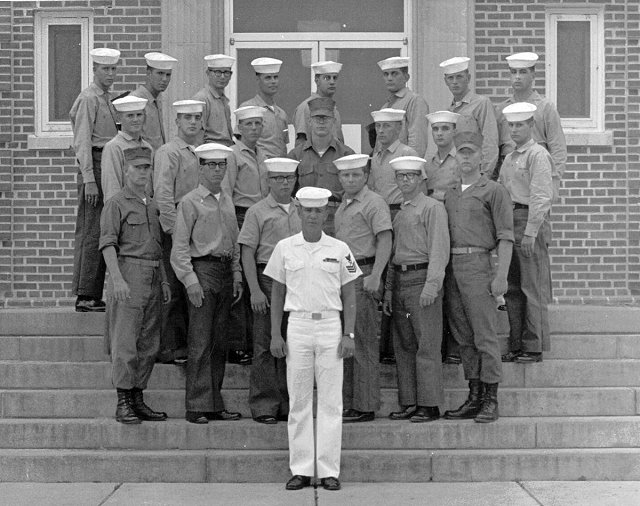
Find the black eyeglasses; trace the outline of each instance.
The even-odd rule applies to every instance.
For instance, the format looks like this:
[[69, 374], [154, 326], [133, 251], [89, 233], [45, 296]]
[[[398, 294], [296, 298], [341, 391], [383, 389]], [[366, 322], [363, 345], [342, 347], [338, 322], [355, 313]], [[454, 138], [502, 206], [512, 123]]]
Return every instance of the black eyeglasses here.
[[418, 176], [420, 174], [414, 173], [396, 173], [394, 177], [398, 180], [402, 180], [406, 179], [410, 181], [414, 181]]
[[293, 175], [289, 176], [270, 176], [269, 179], [273, 180], [277, 183], [284, 183], [286, 179], [286, 181], [291, 183], [296, 181], [297, 177], [298, 176]]
[[215, 76], [219, 78], [223, 76], [226, 77], [230, 77], [233, 73], [233, 71], [227, 70], [223, 71], [215, 69], [212, 71]]
[[214, 161], [205, 161], [201, 162], [201, 166], [206, 166], [213, 169], [217, 168], [222, 169], [226, 169], [227, 167], [227, 162], [225, 161], [218, 162]]

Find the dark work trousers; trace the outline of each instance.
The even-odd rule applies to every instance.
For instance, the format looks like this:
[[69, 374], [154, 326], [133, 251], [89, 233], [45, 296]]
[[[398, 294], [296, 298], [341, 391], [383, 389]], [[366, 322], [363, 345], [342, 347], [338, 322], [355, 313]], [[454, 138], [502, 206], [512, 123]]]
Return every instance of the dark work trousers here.
[[493, 274], [491, 254], [487, 252], [458, 255], [452, 255], [445, 280], [445, 292], [451, 331], [458, 343], [466, 380], [478, 379], [485, 383], [499, 383], [501, 379], [501, 361], [500, 346], [496, 330], [497, 326], [497, 308], [490, 290]]
[[186, 382], [186, 407], [187, 411], [212, 412], [221, 411], [225, 409], [221, 391], [225, 370], [226, 356], [228, 345], [226, 332], [233, 295], [233, 277], [230, 262], [222, 263], [204, 259], [192, 259], [193, 267], [204, 293], [204, 299], [200, 308], [196, 308], [189, 300], [188, 305], [189, 314], [187, 375]]
[[[289, 400], [286, 379], [286, 358], [276, 358], [270, 353], [271, 335], [271, 324], [269, 308], [266, 314], [253, 313], [253, 359], [250, 372], [250, 383], [249, 402], [251, 413], [254, 419], [260, 416], [270, 415], [276, 417], [289, 415]], [[258, 281], [263, 294], [270, 300], [272, 284], [272, 279], [262, 273], [265, 265], [258, 265]], [[281, 335], [286, 341], [287, 319], [288, 313], [284, 313], [281, 329]]]
[[327, 206], [327, 217], [323, 226], [323, 232], [331, 237], [335, 237], [335, 214], [341, 202], [336, 202], [330, 201]]
[[[120, 271], [130, 290], [130, 296], [125, 302], [108, 301], [106, 312], [107, 332], [111, 343], [112, 379], [114, 387], [121, 389], [139, 388], [144, 390], [152, 371], [158, 351], [160, 339], [162, 296], [160, 269], [149, 265], [148, 261], [133, 259], [126, 259], [121, 257], [118, 261]], [[108, 292], [113, 290], [112, 283], [108, 282]]]
[[548, 247], [551, 237], [551, 230], [549, 222], [545, 220], [539, 230], [534, 245], [534, 250], [532, 256], [528, 258], [523, 255], [520, 246], [528, 218], [528, 209], [513, 209], [515, 242], [508, 275], [508, 290], [505, 296], [510, 327], [509, 344], [509, 351], [537, 352], [548, 351], [550, 347], [550, 335], [548, 313], [548, 305], [551, 301], [550, 261], [548, 251]]
[[78, 208], [75, 231], [74, 254], [74, 266], [72, 282], [72, 291], [74, 295], [87, 297], [95, 299], [101, 299], [103, 294], [106, 266], [102, 255], [98, 248], [100, 235], [100, 217], [103, 206], [103, 196], [101, 184], [101, 166], [102, 150], [96, 148], [92, 149], [93, 164], [93, 172], [99, 193], [98, 203], [95, 207], [85, 201], [85, 195], [83, 179], [79, 170], [77, 180]]
[[[392, 332], [392, 317], [387, 315], [382, 312], [381, 314], [380, 335], [380, 350], [379, 352], [381, 357], [393, 357], [394, 355]], [[399, 211], [399, 208], [390, 208], [391, 219], [393, 220]], [[383, 280], [386, 279], [386, 271], [383, 276]], [[388, 275], [393, 275], [393, 273], [389, 273]]]
[[392, 301], [393, 317], [393, 334], [398, 382], [399, 405], [404, 406], [416, 405], [423, 406], [439, 406], [443, 404], [443, 383], [441, 353], [442, 327], [442, 294], [439, 294], [433, 303], [421, 308], [419, 300], [426, 279], [427, 269], [417, 271], [395, 272], [394, 292]]
[[373, 264], [361, 266], [362, 274], [356, 281], [355, 289], [356, 293], [355, 353], [352, 358], [344, 359], [343, 392], [343, 409], [354, 409], [365, 412], [378, 411], [380, 407], [380, 387], [379, 342], [378, 331], [380, 324], [380, 315], [377, 301], [363, 289], [363, 279], [372, 273]]
[[188, 318], [187, 299], [184, 287], [177, 278], [170, 262], [170, 257], [172, 245], [172, 235], [162, 232], [163, 259], [166, 275], [171, 291], [171, 302], [162, 306], [162, 329], [160, 345], [160, 351], [158, 357], [161, 362], [166, 362], [177, 358], [186, 356]]
[[[460, 352], [458, 343], [454, 337], [451, 330], [448, 316], [449, 308], [447, 301], [448, 294], [447, 295], [446, 289], [443, 298], [443, 327], [442, 350], [443, 361], [448, 356], [453, 356], [460, 357]], [[450, 275], [448, 269], [444, 283], [445, 287], [447, 282], [446, 277]]]
[[[240, 300], [231, 307], [229, 325], [227, 330], [229, 343], [229, 350], [251, 351], [252, 321], [252, 313], [250, 303], [250, 297], [247, 283], [243, 273], [242, 279], [243, 289], [243, 294]], [[238, 226], [240, 230], [243, 224], [245, 215], [248, 208], [236, 206], [235, 209]]]

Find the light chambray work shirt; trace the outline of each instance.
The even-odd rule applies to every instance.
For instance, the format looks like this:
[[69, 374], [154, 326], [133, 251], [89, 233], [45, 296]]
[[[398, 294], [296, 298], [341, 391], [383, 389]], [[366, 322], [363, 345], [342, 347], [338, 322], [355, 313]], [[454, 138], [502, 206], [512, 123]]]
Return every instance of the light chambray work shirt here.
[[370, 190], [366, 185], [351, 199], [343, 199], [335, 214], [335, 223], [336, 237], [346, 243], [358, 260], [376, 256], [376, 235], [386, 230], [392, 230], [392, 225], [389, 207], [381, 196]]
[[[368, 181], [369, 188], [382, 196], [388, 205], [394, 204], [398, 204], [402, 202], [402, 193], [396, 184], [395, 171], [390, 163], [393, 159], [404, 156], [417, 156], [416, 150], [396, 140], [389, 147], [385, 148], [378, 146], [372, 155], [371, 164], [371, 169]], [[423, 170], [423, 178], [426, 176]]]
[[231, 257], [232, 271], [241, 273], [240, 260], [240, 253], [237, 239], [239, 232], [233, 204], [229, 195], [222, 189], [218, 198], [202, 185], [199, 186], [184, 196], [178, 207], [176, 224], [172, 239], [171, 264], [177, 277], [186, 288], [198, 282], [190, 259], [210, 255]]
[[[321, 98], [320, 95], [314, 92], [306, 99], [298, 105], [294, 112], [293, 119], [293, 123], [296, 137], [301, 133], [306, 135], [307, 140], [310, 140], [311, 127], [310, 120], [310, 112], [308, 104], [310, 100], [317, 98]], [[334, 115], [335, 119], [332, 134], [343, 143], [344, 141], [344, 136], [342, 130], [342, 126], [340, 114], [336, 105], [334, 108]]]
[[307, 312], [330, 311], [342, 311], [341, 287], [359, 277], [362, 273], [349, 247], [343, 242], [322, 233], [320, 240], [314, 243], [306, 242], [301, 232], [278, 242], [264, 271], [265, 275], [286, 286], [284, 311], [302, 311]]
[[[125, 161], [124, 150], [131, 148], [148, 147], [151, 151], [151, 159], [153, 167], [153, 149], [151, 145], [141, 137], [135, 138], [123, 131], [119, 131], [117, 135], [105, 145], [102, 156], [102, 172], [101, 176], [102, 188], [105, 202], [113, 196], [124, 187], [124, 179]], [[153, 187], [148, 188], [151, 191]]]
[[107, 142], [116, 136], [118, 132], [116, 125], [116, 112], [111, 102], [110, 94], [92, 82], [87, 88], [82, 91], [76, 99], [69, 113], [74, 136], [73, 145], [84, 183], [95, 182], [93, 167], [92, 148], [103, 148]]
[[160, 96], [154, 97], [150, 91], [145, 86], [141, 85], [131, 93], [131, 95], [148, 100], [144, 110], [146, 115], [145, 122], [143, 126], [142, 135], [145, 140], [156, 150], [166, 142], [165, 132], [162, 120], [162, 101]]
[[214, 142], [229, 146], [233, 145], [233, 132], [231, 124], [231, 114], [229, 104], [229, 100], [224, 93], [219, 94], [210, 86], [206, 86], [200, 90], [193, 96], [193, 100], [203, 101], [205, 104], [203, 108], [202, 116], [204, 127], [204, 143]]
[[431, 190], [430, 196], [442, 202], [444, 198], [446, 191], [454, 186], [460, 179], [457, 161], [455, 157], [456, 153], [456, 149], [453, 145], [451, 149], [441, 161], [437, 152], [427, 163], [425, 171], [427, 176], [427, 182], [426, 180], [427, 190]]
[[529, 206], [527, 223], [524, 235], [532, 237], [536, 237], [540, 227], [548, 216], [551, 206], [554, 194], [552, 171], [553, 162], [548, 151], [532, 139], [508, 155], [503, 162], [499, 178], [499, 182], [503, 184], [508, 191], [513, 202]]
[[240, 107], [251, 106], [256, 106], [264, 108], [263, 125], [262, 133], [257, 143], [258, 147], [266, 159], [277, 157], [285, 157], [287, 152], [287, 143], [289, 142], [288, 125], [288, 117], [286, 113], [282, 108], [275, 104], [271, 105], [267, 104], [259, 94], [251, 99], [242, 103]]
[[382, 107], [383, 108], [401, 109], [406, 111], [401, 132], [399, 138], [400, 142], [407, 145], [415, 150], [417, 156], [424, 157], [427, 149], [429, 132], [428, 121], [425, 115], [429, 114], [429, 106], [424, 98], [407, 87], [405, 87], [390, 96]]
[[267, 170], [263, 163], [264, 159], [258, 147], [257, 152], [249, 148], [242, 141], [237, 140], [235, 144], [231, 147], [235, 155], [227, 158], [228, 167], [225, 175], [226, 183], [232, 191], [232, 199], [235, 206], [248, 208], [263, 199], [268, 193], [268, 187], [266, 183]]

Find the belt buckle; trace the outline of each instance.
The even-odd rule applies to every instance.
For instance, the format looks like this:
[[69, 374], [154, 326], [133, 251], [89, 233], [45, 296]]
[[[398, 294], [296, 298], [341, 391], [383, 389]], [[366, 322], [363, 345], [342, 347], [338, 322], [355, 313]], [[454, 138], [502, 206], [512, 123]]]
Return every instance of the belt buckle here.
[[322, 313], [316, 312], [315, 312], [311, 314], [313, 320], [321, 320], [322, 318]]
[[406, 272], [408, 270], [408, 266], [403, 264], [402, 266], [401, 264], [401, 270], [402, 272]]

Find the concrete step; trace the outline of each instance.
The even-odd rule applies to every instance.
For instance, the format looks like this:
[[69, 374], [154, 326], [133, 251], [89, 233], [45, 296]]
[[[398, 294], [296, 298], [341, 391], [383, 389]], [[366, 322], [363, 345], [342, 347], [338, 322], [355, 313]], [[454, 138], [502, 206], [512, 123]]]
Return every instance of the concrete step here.
[[[600, 417], [545, 417], [539, 418], [517, 417], [504, 417], [492, 424], [476, 424], [472, 420], [460, 421], [440, 420], [426, 424], [392, 421], [382, 417], [370, 422], [355, 424], [343, 424], [342, 448], [346, 450], [477, 449], [593, 448], [636, 448], [640, 446], [640, 416], [604, 416]], [[286, 422], [267, 426], [246, 418], [236, 422], [213, 422], [207, 425], [194, 425], [178, 418], [156, 423], [147, 422], [135, 427], [123, 425], [110, 418], [90, 419], [0, 419], [0, 449], [70, 449], [205, 450], [209, 449], [232, 450], [284, 450], [288, 448]]]
[[[503, 380], [500, 386], [509, 387], [543, 387], [628, 386], [633, 387], [640, 386], [640, 359], [593, 359], [587, 360], [577, 359], [571, 360], [557, 359], [527, 365], [512, 363], [503, 363]], [[0, 361], [0, 389], [42, 389], [46, 388], [59, 389], [63, 388], [104, 389], [111, 387], [111, 364], [107, 362], [62, 362], [20, 361]], [[185, 381], [185, 371], [184, 367], [156, 363], [148, 387], [152, 389], [184, 389]], [[224, 384], [227, 389], [248, 389], [250, 367], [228, 364], [226, 368]], [[445, 365], [443, 370], [445, 388], [463, 388], [467, 386], [464, 376], [462, 366]], [[380, 369], [382, 388], [397, 388], [396, 366], [383, 365]]]
[[[570, 387], [566, 388], [501, 388], [499, 392], [500, 414], [505, 417], [518, 416], [544, 417], [549, 416], [616, 416], [640, 414], [638, 407], [638, 389], [627, 387]], [[113, 417], [115, 411], [116, 395], [114, 390], [73, 390], [65, 389], [59, 390], [48, 389], [44, 390], [0, 390], [1, 412], [3, 418], [72, 418]], [[167, 412], [171, 418], [184, 418], [184, 392], [179, 390], [148, 390], [145, 394], [145, 399], [155, 409]], [[250, 416], [248, 405], [248, 391], [244, 389], [224, 389], [223, 394], [227, 409], [240, 412], [245, 416]], [[390, 411], [397, 410], [397, 391], [393, 389], [382, 389], [379, 417], [386, 417]], [[445, 389], [445, 402], [441, 410], [457, 408], [467, 397], [467, 389]]]
[[[101, 336], [0, 336], [0, 360], [42, 361], [61, 362], [86, 362], [109, 361], [109, 357], [104, 353]], [[559, 359], [600, 359], [633, 358], [640, 359], [640, 334], [556, 334], [551, 336], [551, 351], [544, 354], [546, 360]]]
[[[640, 480], [640, 448], [616, 448], [611, 449], [557, 449], [552, 451], [535, 449], [491, 450], [343, 450], [341, 461], [341, 479], [346, 482], [510, 481], [571, 480]], [[0, 450], [0, 482], [156, 482], [179, 483], [210, 482], [283, 482], [290, 476], [287, 450], [173, 450], [151, 451], [91, 450], [21, 450]]]

